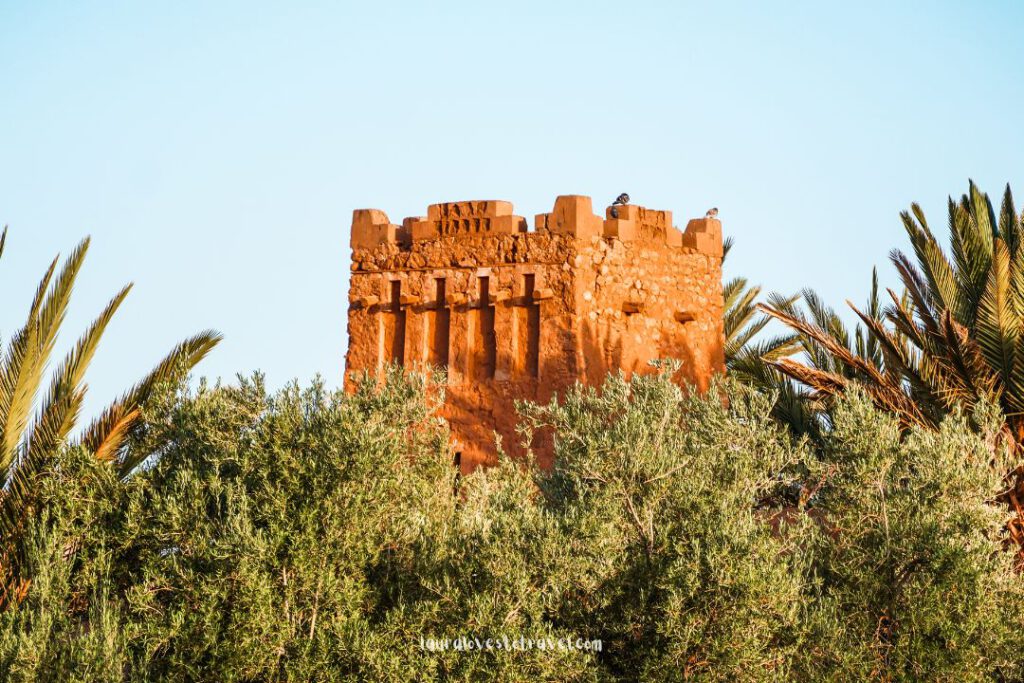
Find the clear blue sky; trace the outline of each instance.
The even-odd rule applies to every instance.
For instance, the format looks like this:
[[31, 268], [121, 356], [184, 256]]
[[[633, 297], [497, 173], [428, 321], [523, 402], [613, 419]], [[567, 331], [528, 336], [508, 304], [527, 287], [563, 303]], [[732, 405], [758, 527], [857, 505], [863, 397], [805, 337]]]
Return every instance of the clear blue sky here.
[[671, 209], [679, 222], [718, 205], [727, 232], [738, 240], [727, 270], [785, 292], [812, 285], [834, 304], [864, 298], [872, 264], [885, 264], [889, 249], [905, 244], [897, 213], [917, 199], [941, 228], [946, 194], [962, 192], [971, 176], [992, 194], [1013, 182], [1024, 207], [1024, 8], [1014, 2], [830, 3], [619, 2], [409, 3], [97, 3], [0, 0], [0, 220], [12, 227], [6, 255], [0, 265], [0, 331], [7, 335], [26, 313], [31, 292], [49, 259], [91, 233], [94, 241], [65, 332], [69, 344], [120, 285], [132, 279], [137, 285], [111, 328], [91, 373], [91, 413], [144, 372], [180, 338], [209, 326], [221, 330], [227, 339], [201, 367], [202, 374], [225, 377], [262, 368], [274, 386], [320, 373], [337, 384], [344, 356], [349, 221], [353, 207], [381, 207], [397, 222], [437, 201], [477, 198], [511, 199], [522, 216], [549, 210], [556, 194], [590, 194], [600, 206], [625, 190], [643, 206]]

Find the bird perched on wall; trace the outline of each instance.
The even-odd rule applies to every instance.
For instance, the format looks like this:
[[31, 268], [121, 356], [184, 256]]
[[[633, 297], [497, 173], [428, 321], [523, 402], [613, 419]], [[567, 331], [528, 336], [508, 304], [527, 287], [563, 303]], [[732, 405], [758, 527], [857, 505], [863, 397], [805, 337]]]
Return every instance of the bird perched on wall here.
[[618, 218], [618, 210], [614, 207], [617, 205], [625, 205], [629, 203], [630, 199], [629, 195], [626, 193], [621, 193], [615, 200], [612, 204], [611, 214], [612, 218]]
[[709, 218], [716, 218], [718, 214], [719, 211], [717, 207], [713, 207], [706, 212], [706, 217]]

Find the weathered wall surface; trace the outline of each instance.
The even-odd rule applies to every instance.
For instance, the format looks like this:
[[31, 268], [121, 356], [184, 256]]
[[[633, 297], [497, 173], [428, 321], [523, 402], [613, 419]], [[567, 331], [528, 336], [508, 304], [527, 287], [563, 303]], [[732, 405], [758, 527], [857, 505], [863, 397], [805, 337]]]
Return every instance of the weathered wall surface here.
[[[408, 218], [398, 227], [379, 210], [355, 210], [352, 227], [353, 269], [350, 296], [346, 385], [361, 371], [379, 372], [390, 361], [409, 367], [441, 366], [450, 376], [444, 416], [450, 421], [464, 471], [494, 458], [494, 432], [498, 432], [507, 451], [520, 452], [513, 401], [519, 399], [546, 401], [578, 380], [598, 383], [609, 370], [649, 371], [648, 359], [674, 357], [683, 361], [680, 378], [705, 389], [713, 373], [722, 371], [721, 225], [716, 219], [692, 220], [685, 234], [673, 227], [670, 213], [630, 205], [617, 207], [617, 218], [594, 216], [588, 197], [559, 196], [552, 213], [537, 215], [532, 233], [508, 202], [482, 201], [431, 205], [426, 217]], [[542, 442], [535, 445], [542, 464], [550, 460], [550, 449]]]
[[[678, 380], [706, 389], [713, 373], [723, 371], [723, 308], [721, 274], [721, 231], [717, 220], [704, 219], [690, 222], [690, 236], [713, 233], [706, 250], [649, 237], [631, 238], [627, 235], [601, 238], [579, 247], [575, 268], [578, 296], [575, 309], [579, 318], [579, 339], [587, 383], [599, 383], [607, 373], [620, 369], [627, 372], [650, 371], [649, 361], [661, 358], [675, 358], [683, 361]], [[670, 221], [663, 230], [673, 231]], [[619, 210], [620, 218], [630, 212]]]

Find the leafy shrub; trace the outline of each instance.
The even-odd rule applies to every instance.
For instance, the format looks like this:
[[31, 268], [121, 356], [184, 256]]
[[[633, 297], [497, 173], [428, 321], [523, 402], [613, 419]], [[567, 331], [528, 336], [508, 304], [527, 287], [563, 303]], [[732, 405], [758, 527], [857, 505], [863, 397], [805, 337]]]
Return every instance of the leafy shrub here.
[[818, 524], [811, 525], [805, 552], [811, 560], [805, 618], [809, 647], [800, 653], [803, 680], [865, 680], [940, 681], [1019, 680], [1023, 605], [1022, 578], [1014, 572], [1014, 553], [1006, 548], [1008, 511], [994, 500], [1005, 487], [1006, 454], [994, 445], [1001, 423], [997, 410], [980, 408], [975, 423], [987, 425], [987, 438], [975, 436], [964, 416], [954, 416], [935, 431], [916, 429], [903, 439], [896, 418], [874, 409], [866, 395], [857, 392], [836, 407], [834, 427], [815, 469], [822, 482], [813, 505], [821, 511]]
[[[949, 420], [940, 432], [913, 431], [907, 438], [860, 395], [844, 399], [822, 450], [793, 442], [770, 418], [771, 400], [726, 382], [702, 397], [682, 391], [663, 375], [609, 377], [601, 390], [579, 387], [554, 404], [522, 406], [524, 431], [550, 430], [557, 452], [553, 471], [502, 458], [500, 465], [459, 478], [451, 464], [446, 425], [433, 415], [443, 390], [424, 376], [392, 372], [384, 383], [366, 382], [353, 396], [327, 390], [320, 384], [268, 394], [259, 375], [230, 386], [167, 390], [151, 401], [129, 448], [149, 466], [124, 482], [80, 447], [64, 449], [42, 487], [39, 512], [25, 535], [34, 583], [24, 604], [0, 614], [0, 676], [5, 680], [271, 681], [276, 680], [1015, 680], [1022, 600], [1004, 534], [1005, 512], [994, 500], [1007, 464], [994, 444]], [[427, 641], [462, 637], [600, 640], [600, 652], [551, 649], [430, 650]]]

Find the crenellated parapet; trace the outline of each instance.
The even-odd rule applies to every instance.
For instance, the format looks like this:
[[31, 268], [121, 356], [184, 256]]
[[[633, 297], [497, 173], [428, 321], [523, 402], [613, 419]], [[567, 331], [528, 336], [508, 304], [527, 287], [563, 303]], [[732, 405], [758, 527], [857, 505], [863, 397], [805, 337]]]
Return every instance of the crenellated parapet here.
[[[578, 239], [604, 238], [653, 243], [694, 251], [711, 256], [722, 256], [722, 234], [720, 221], [712, 218], [690, 220], [684, 233], [674, 226], [671, 211], [656, 210], [633, 204], [607, 207], [604, 218], [594, 214], [591, 197], [580, 195], [565, 195], [557, 197], [552, 212], [535, 215], [533, 233], [571, 236]], [[515, 215], [511, 202], [496, 200], [475, 200], [429, 205], [426, 216], [407, 217], [400, 226], [392, 223], [385, 212], [375, 209], [358, 209], [353, 212], [351, 245], [353, 249], [373, 249], [382, 245], [393, 245], [400, 250], [415, 250], [415, 244], [434, 240], [473, 238], [530, 233], [525, 218]]]

